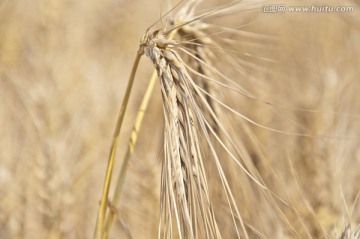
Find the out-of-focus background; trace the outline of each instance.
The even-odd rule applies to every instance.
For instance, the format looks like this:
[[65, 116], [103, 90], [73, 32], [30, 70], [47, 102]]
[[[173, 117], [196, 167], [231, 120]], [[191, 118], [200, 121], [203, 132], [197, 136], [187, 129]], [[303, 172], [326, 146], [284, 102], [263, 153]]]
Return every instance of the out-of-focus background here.
[[[141, 36], [149, 25], [155, 21], [168, 9], [168, 5], [159, 1], [100, 0], [81, 1], [65, 0], [61, 1], [51, 0], [42, 1], [0, 0], [0, 239], [21, 238], [92, 238], [109, 149], [121, 100]], [[326, 233], [333, 238], [351, 221], [355, 226], [360, 223], [359, 203], [355, 204], [360, 188], [360, 78], [360, 8], [356, 1], [288, 1], [271, 3], [293, 5], [328, 5], [355, 6], [352, 13], [261, 13], [261, 7], [270, 1], [260, 2], [254, 9], [245, 13], [240, 12], [224, 22], [231, 26], [252, 22], [247, 31], [276, 36], [275, 40], [261, 39], [257, 42], [263, 46], [240, 45], [251, 53], [271, 58], [273, 63], [244, 57], [245, 68], [249, 77], [241, 82], [258, 96], [275, 104], [274, 108], [231, 94], [234, 107], [240, 112], [253, 118], [257, 122], [285, 131], [313, 135], [308, 137], [282, 135], [257, 127], [237, 118], [226, 121], [235, 129], [234, 133], [269, 187], [288, 202], [296, 211], [276, 210], [272, 205], [273, 201], [246, 191], [250, 186], [241, 187], [244, 175], [239, 175], [239, 169], [224, 161], [231, 183], [239, 201], [239, 207], [249, 228], [256, 228], [262, 234], [253, 233], [251, 238], [323, 238]], [[153, 238], [157, 235], [163, 126], [161, 99], [159, 89], [155, 88], [130, 168], [118, 209], [118, 216], [110, 238]], [[152, 64], [145, 57], [141, 61], [119, 145], [115, 174], [119, 167], [136, 112], [152, 72]], [[221, 184], [214, 181], [212, 194], [215, 198]], [[219, 214], [230, 214], [220, 204]], [[235, 234], [230, 230], [225, 238], [232, 238]], [[285, 211], [288, 225], [281, 219]]]

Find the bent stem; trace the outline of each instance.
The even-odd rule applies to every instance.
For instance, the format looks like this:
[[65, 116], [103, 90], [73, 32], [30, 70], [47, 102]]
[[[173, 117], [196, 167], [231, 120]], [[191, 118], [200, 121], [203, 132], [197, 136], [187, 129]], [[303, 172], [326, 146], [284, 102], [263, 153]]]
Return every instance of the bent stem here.
[[[136, 117], [135, 124], [132, 130], [126, 153], [124, 157], [124, 160], [119, 173], [117, 181], [116, 187], [111, 203], [113, 205], [118, 202], [123, 185], [127, 170], [128, 163], [130, 158], [134, 151], [134, 148], [138, 138], [138, 133], [141, 127], [144, 116], [157, 79], [157, 75], [156, 71], [154, 71], [140, 106]], [[114, 219], [115, 213], [113, 210], [110, 210], [108, 215], [106, 221], [104, 229], [104, 238], [107, 239], [112, 224]]]
[[[115, 190], [113, 197], [111, 201], [111, 205], [116, 205], [119, 199], [123, 186], [127, 170], [129, 160], [134, 151], [134, 148], [137, 142], [138, 137], [138, 133], [141, 127], [144, 116], [157, 79], [158, 77], [156, 70], [153, 73], [143, 99], [140, 106], [135, 120], [135, 124], [131, 133], [129, 141], [127, 150], [119, 173]], [[104, 228], [103, 235], [103, 239], [107, 239], [113, 222], [116, 211], [110, 210], [107, 216]], [[169, 34], [168, 39], [173, 39], [178, 30], [175, 30]]]
[[141, 48], [139, 49], [134, 62], [124, 97], [120, 110], [115, 129], [109, 155], [108, 162], [103, 189], [97, 220], [94, 238], [97, 239], [103, 239], [104, 228], [103, 227], [107, 209], [108, 197], [112, 173], [117, 144], [121, 128], [126, 110], [130, 95], [135, 76], [140, 59], [143, 53]]

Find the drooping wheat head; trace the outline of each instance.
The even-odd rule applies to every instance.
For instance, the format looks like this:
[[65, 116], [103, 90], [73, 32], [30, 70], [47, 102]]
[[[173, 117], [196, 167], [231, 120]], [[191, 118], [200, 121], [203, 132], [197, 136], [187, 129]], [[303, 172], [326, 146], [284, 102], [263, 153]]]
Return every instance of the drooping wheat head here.
[[206, 124], [202, 118], [201, 110], [198, 104], [199, 99], [196, 99], [196, 91], [193, 80], [187, 71], [181, 57], [174, 49], [179, 44], [172, 40], [167, 40], [161, 31], [155, 33], [153, 39], [146, 39], [144, 44], [144, 52], [152, 61], [158, 73], [163, 101], [165, 122], [164, 137], [164, 159], [162, 167], [161, 200], [162, 222], [164, 225], [164, 236], [172, 238], [172, 228], [173, 220], [175, 219], [181, 238], [197, 238], [206, 236], [208, 238], [219, 238], [220, 236], [210, 200], [209, 195], [208, 188], [201, 150], [202, 146], [197, 132], [202, 129], [206, 130]]

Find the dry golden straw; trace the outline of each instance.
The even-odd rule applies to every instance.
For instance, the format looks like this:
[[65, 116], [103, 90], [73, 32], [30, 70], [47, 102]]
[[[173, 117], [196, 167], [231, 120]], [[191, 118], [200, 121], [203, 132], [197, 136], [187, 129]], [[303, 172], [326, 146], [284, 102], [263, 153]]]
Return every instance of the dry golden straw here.
[[[360, 207], [360, 80], [360, 25], [359, 2], [351, 0], [335, 1], [322, 0], [280, 1], [271, 3], [261, 0], [211, 0], [147, 1], [96, 0], [80, 1], [36, 0], [32, 1], [6, 0], [0, 3], [0, 239], [166, 238], [325, 239], [359, 239]], [[306, 12], [301, 9], [315, 4], [353, 8], [352, 12]], [[285, 6], [285, 13], [273, 13], [277, 6]], [[299, 5], [300, 12], [287, 11], [291, 5]], [[130, 62], [137, 46], [135, 62]]]

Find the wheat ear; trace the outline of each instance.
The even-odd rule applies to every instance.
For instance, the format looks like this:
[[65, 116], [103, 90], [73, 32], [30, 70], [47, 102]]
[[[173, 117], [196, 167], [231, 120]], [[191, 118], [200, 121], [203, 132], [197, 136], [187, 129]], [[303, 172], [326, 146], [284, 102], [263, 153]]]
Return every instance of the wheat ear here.
[[[163, 164], [161, 188], [161, 217], [159, 227], [159, 238], [161, 234], [168, 238], [173, 236], [172, 224], [176, 222], [180, 238], [197, 238], [201, 237], [214, 238], [221, 238], [210, 199], [201, 150], [201, 140], [198, 134], [202, 132], [205, 137], [211, 150], [214, 155], [230, 208], [238, 237], [239, 233], [235, 221], [235, 213], [242, 224], [245, 235], [247, 235], [238, 210], [218, 158], [209, 138], [208, 129], [213, 133], [212, 127], [204, 116], [203, 107], [207, 106], [212, 108], [212, 98], [203, 96], [188, 72], [188, 67], [175, 49], [179, 43], [169, 39], [178, 30], [183, 29], [185, 36], [192, 36], [197, 40], [195, 47], [196, 56], [179, 46], [183, 53], [187, 54], [198, 61], [198, 66], [201, 70], [196, 75], [201, 76], [203, 72], [202, 65], [207, 64], [203, 62], [204, 55], [201, 48], [210, 42], [205, 41], [210, 39], [195, 29], [184, 29], [190, 24], [202, 18], [210, 16], [214, 13], [218, 13], [222, 11], [218, 9], [205, 14], [176, 23], [172, 28], [156, 31], [150, 35], [146, 34], [140, 47], [137, 62], [134, 66], [127, 93], [129, 93], [140, 55], [144, 52], [152, 61], [158, 74], [163, 101], [165, 120], [164, 150], [165, 156]], [[115, 213], [110, 210], [104, 227], [104, 219], [106, 215], [106, 209], [108, 190], [110, 182], [117, 140], [120, 130], [123, 115], [120, 113], [118, 124], [114, 137], [114, 141], [109, 158], [109, 162], [102, 200], [99, 212], [97, 231], [101, 230], [99, 238], [106, 238]], [[144, 110], [140, 110], [138, 116], [125, 157], [112, 203], [116, 203], [119, 197], [128, 162], [137, 139], [137, 132], [141, 124]], [[195, 3], [193, 0], [185, 12], [191, 12]], [[211, 114], [212, 121], [216, 124], [216, 117]], [[125, 98], [125, 109], [128, 98], [126, 93]], [[205, 83], [201, 81], [197, 83]], [[145, 109], [147, 104], [146, 100]]]
[[343, 229], [343, 230], [342, 234], [338, 237], [336, 238], [339, 239], [359, 239], [360, 237], [360, 225], [356, 228], [351, 228], [351, 226], [349, 225], [347, 226]]
[[202, 156], [200, 142], [197, 131], [200, 126], [199, 118], [195, 117], [200, 109], [196, 102], [193, 86], [188, 82], [192, 81], [179, 54], [173, 49], [177, 44], [176, 42], [165, 38], [162, 32], [158, 32], [151, 39], [147, 39], [144, 43], [144, 52], [152, 61], [158, 73], [163, 102], [165, 120], [164, 143], [164, 152], [165, 156], [162, 170], [161, 193], [161, 221], [159, 225], [159, 237], [163, 234], [167, 239], [173, 236], [172, 224], [176, 223], [180, 238], [197, 238], [201, 237], [212, 238], [221, 238], [220, 234], [210, 200]]

